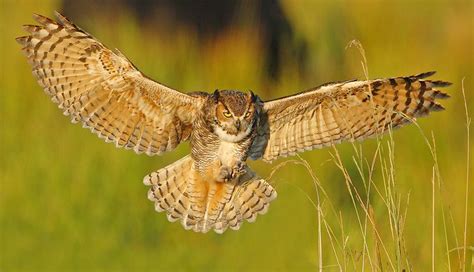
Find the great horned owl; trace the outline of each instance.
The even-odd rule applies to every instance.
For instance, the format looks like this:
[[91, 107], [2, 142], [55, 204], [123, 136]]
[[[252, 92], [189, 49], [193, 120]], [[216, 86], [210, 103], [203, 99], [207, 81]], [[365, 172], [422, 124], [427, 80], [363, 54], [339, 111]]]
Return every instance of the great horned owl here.
[[346, 140], [361, 140], [403, 125], [420, 116], [444, 109], [435, 100], [449, 97], [434, 88], [448, 86], [449, 82], [425, 80], [432, 72], [407, 77], [331, 83], [290, 96], [264, 102], [255, 94], [219, 89], [212, 94], [201, 92], [184, 94], [150, 79], [143, 74], [121, 53], [112, 51], [57, 12], [58, 22], [39, 15], [33, 16], [40, 26], [30, 25], [23, 26], [31, 35], [17, 38], [40, 84], [55, 103], [75, 122], [80, 122], [98, 136], [115, 145], [150, 155], [158, 155], [174, 149], [180, 142], [189, 141], [192, 148], [191, 154], [145, 177], [143, 182], [150, 187], [148, 198], [155, 202], [156, 211], [166, 211], [169, 221], [180, 221], [185, 228], [204, 233], [213, 228], [219, 234], [229, 228], [238, 230], [243, 220], [254, 221], [257, 215], [267, 212], [269, 204], [277, 195], [273, 187], [253, 172], [245, 163], [247, 159], [271, 161], [280, 157], [327, 146]]

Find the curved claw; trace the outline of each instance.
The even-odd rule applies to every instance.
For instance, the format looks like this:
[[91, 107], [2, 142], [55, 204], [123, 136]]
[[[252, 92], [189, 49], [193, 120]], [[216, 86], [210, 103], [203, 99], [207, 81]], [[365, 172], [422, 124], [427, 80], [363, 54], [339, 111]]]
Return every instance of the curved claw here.
[[233, 167], [225, 166], [221, 166], [220, 171], [219, 169], [219, 174], [217, 177], [217, 181], [222, 182], [228, 182], [237, 179], [241, 176], [246, 173], [246, 166], [245, 162], [238, 161]]
[[236, 163], [237, 164], [233, 167], [232, 176], [233, 174], [232, 178], [237, 178], [246, 173], [246, 163], [241, 161], [240, 161]]

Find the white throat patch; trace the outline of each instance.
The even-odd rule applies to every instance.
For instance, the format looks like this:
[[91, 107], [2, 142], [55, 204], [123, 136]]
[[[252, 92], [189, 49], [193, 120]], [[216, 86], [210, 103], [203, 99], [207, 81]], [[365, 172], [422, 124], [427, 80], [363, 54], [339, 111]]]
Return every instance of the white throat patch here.
[[233, 135], [229, 134], [220, 127], [216, 126], [214, 126], [214, 129], [217, 136], [222, 140], [228, 142], [238, 142], [245, 138], [251, 132], [252, 126], [250, 126], [244, 131], [240, 132], [236, 135]]

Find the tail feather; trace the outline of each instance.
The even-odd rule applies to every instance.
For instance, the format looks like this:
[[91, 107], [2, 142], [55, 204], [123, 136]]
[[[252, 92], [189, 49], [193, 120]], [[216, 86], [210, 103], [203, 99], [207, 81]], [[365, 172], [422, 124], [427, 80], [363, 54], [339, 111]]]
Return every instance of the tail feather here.
[[148, 197], [150, 200], [155, 201], [155, 210], [159, 212], [166, 211], [168, 219], [173, 222], [187, 215], [187, 211], [189, 208], [189, 201], [186, 195], [186, 179], [192, 164], [192, 160], [190, 156], [187, 156], [164, 168], [152, 173], [144, 178], [144, 184], [151, 187], [148, 193]]
[[245, 174], [236, 180], [224, 183], [201, 178], [194, 168], [194, 164], [191, 156], [187, 156], [182, 159], [164, 168], [152, 173], [144, 178], [145, 185], [151, 186], [147, 197], [155, 203], [155, 208], [158, 212], [166, 211], [168, 219], [173, 222], [179, 220], [185, 229], [191, 229], [197, 232], [206, 232], [212, 229], [218, 233], [222, 233], [228, 228], [236, 230], [240, 228], [243, 221], [254, 222], [258, 214], [264, 214], [268, 209], [269, 204], [276, 196], [275, 190], [263, 179], [258, 178], [248, 166]]

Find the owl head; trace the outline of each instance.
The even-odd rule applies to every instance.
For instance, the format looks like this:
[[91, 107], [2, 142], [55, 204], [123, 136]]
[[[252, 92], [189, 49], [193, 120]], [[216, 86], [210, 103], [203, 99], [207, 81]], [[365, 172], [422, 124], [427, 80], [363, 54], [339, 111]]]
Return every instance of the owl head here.
[[216, 90], [212, 96], [214, 107], [214, 119], [212, 123], [214, 133], [221, 139], [228, 142], [238, 142], [247, 137], [252, 131], [253, 126], [258, 115], [261, 107], [258, 96], [254, 95], [252, 92], [246, 93], [230, 90]]

